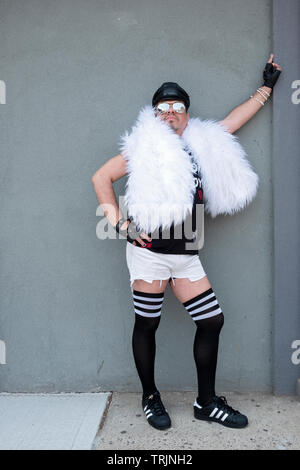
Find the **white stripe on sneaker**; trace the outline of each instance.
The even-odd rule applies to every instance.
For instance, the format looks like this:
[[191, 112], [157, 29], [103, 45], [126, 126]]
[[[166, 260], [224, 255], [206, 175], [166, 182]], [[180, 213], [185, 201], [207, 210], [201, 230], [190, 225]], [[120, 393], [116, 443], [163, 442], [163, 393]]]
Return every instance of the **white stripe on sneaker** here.
[[220, 410], [216, 417], [216, 419], [219, 419], [223, 413], [222, 409], [221, 412]]
[[195, 406], [199, 408], [200, 409], [202, 409], [202, 406], [199, 405], [195, 399], [194, 406]]
[[218, 407], [217, 409], [216, 407], [211, 413], [209, 416], [209, 417], [213, 417], [215, 415], [217, 411], [219, 411]]
[[224, 420], [228, 417], [228, 413], [225, 413], [223, 417], [222, 416], [221, 421], [226, 421]]

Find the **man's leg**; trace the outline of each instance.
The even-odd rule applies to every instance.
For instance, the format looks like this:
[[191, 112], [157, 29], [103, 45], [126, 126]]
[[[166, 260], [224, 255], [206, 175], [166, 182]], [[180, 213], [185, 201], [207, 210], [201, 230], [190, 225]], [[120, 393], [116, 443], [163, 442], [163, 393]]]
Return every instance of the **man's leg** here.
[[164, 280], [155, 280], [151, 283], [141, 280], [134, 281], [132, 288], [135, 312], [135, 322], [133, 331], [132, 342], [133, 352], [136, 366], [143, 388], [142, 407], [149, 424], [155, 428], [160, 430], [169, 428], [171, 425], [171, 419], [161, 399], [160, 393], [156, 387], [154, 377], [154, 368], [156, 347], [155, 338], [155, 334], [161, 318], [161, 311], [164, 295], [164, 291], [169, 279]]
[[247, 417], [228, 405], [226, 398], [215, 394], [215, 377], [217, 362], [219, 335], [224, 322], [224, 317], [215, 294], [206, 276], [197, 281], [191, 281], [187, 278], [181, 279], [176, 277], [175, 285], [171, 286], [172, 289], [177, 298], [181, 301], [196, 325], [196, 330], [194, 342], [194, 356], [197, 368], [198, 386], [198, 396], [194, 403], [194, 417], [200, 420], [211, 421], [217, 422], [225, 426], [233, 428], [242, 428], [248, 425], [248, 421]]
[[197, 281], [191, 281], [187, 278], [175, 278], [175, 285], [170, 283], [171, 288], [178, 299], [184, 306], [194, 321], [197, 328], [195, 333], [193, 349], [194, 358], [197, 370], [198, 388], [198, 395], [197, 399], [199, 404], [203, 404], [215, 395], [215, 380], [219, 339], [219, 335], [224, 322], [224, 317], [221, 309], [218, 304], [207, 276]]
[[151, 283], [138, 279], [133, 282], [132, 289], [135, 313], [135, 320], [132, 338], [132, 345], [134, 358], [138, 374], [142, 384], [144, 398], [148, 396], [157, 390], [154, 377], [154, 370], [156, 347], [155, 334], [159, 324], [161, 316], [161, 308], [163, 301], [165, 289], [168, 283], [168, 279], [164, 280], [155, 280]]

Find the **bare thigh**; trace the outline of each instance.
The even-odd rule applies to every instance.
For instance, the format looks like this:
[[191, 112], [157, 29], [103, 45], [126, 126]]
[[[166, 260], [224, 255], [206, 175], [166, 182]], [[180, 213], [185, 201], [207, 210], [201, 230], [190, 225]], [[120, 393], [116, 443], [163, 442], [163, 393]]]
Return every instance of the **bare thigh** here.
[[212, 288], [207, 276], [195, 281], [191, 281], [187, 278], [177, 278], [174, 280], [175, 284], [170, 283], [171, 288], [174, 294], [181, 303], [185, 302], [200, 294], [210, 288]]
[[151, 284], [141, 279], [135, 279], [132, 285], [132, 289], [147, 293], [159, 293], [164, 292], [169, 281], [169, 279], [161, 280], [163, 281], [157, 280], [153, 280]]

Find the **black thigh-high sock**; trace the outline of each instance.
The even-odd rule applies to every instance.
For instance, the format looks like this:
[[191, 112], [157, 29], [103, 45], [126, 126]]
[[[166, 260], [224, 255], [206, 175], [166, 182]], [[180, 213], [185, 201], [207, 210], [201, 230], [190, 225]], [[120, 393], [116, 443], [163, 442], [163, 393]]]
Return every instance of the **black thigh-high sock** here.
[[164, 296], [164, 293], [144, 293], [140, 291], [133, 290], [133, 295], [135, 311], [135, 321], [132, 338], [132, 344], [134, 359], [138, 374], [142, 384], [144, 398], [158, 390], [155, 384], [154, 371], [156, 347], [155, 334], [160, 322], [161, 314], [161, 308]]
[[198, 393], [197, 402], [202, 405], [215, 395], [215, 379], [216, 373], [219, 338], [219, 334], [224, 322], [224, 317], [223, 313], [219, 313], [218, 315], [201, 320], [195, 321], [197, 327], [196, 329], [193, 348], [193, 353], [197, 369], [198, 387]]
[[202, 405], [215, 395], [215, 381], [217, 362], [219, 339], [219, 335], [224, 323], [224, 316], [222, 310], [219, 305], [212, 287], [205, 291], [184, 302], [184, 306], [196, 324], [196, 329], [193, 348], [193, 353], [197, 369], [198, 387], [198, 393], [197, 402]]

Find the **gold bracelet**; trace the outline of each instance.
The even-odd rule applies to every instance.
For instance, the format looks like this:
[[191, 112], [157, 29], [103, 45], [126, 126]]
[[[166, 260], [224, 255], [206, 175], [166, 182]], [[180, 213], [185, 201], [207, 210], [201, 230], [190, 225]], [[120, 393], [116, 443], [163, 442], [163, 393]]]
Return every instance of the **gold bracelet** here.
[[262, 89], [262, 87], [257, 88], [259, 89], [263, 92], [266, 93], [270, 98], [271, 94], [267, 92], [267, 91]]
[[268, 98], [268, 97], [267, 95], [266, 97], [260, 89], [255, 90], [264, 98], [265, 98], [266, 102]]
[[263, 107], [264, 105], [264, 103], [257, 98], [252, 95], [249, 97], [252, 98], [259, 102]]

